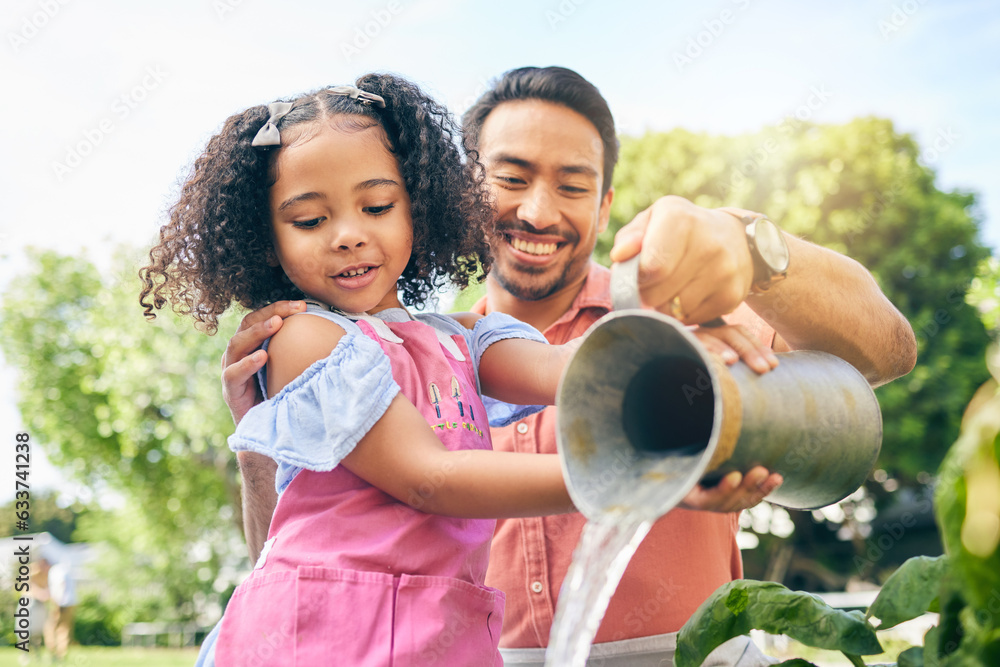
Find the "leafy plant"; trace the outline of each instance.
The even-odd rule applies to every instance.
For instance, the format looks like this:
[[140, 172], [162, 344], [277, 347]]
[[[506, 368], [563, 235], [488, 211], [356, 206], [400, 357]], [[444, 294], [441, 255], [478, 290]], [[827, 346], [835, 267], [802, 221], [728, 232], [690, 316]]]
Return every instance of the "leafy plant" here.
[[[911, 647], [898, 655], [899, 666], [992, 667], [1000, 664], [1000, 437], [1000, 348], [993, 346], [988, 364], [995, 377], [980, 387], [963, 416], [961, 433], [941, 466], [935, 499], [936, 514], [946, 553], [938, 558], [916, 557], [907, 561], [887, 580], [866, 615], [833, 609], [811, 594], [793, 591], [772, 582], [738, 580], [722, 586], [695, 612], [679, 633], [676, 660], [677, 667], [697, 667], [714, 648], [729, 639], [757, 629], [774, 634], [785, 634], [805, 645], [842, 651], [855, 665], [865, 665], [861, 656], [883, 653], [875, 633], [934, 610], [940, 614], [940, 623], [927, 632], [923, 647]], [[796, 659], [783, 665], [812, 665], [808, 661]]]

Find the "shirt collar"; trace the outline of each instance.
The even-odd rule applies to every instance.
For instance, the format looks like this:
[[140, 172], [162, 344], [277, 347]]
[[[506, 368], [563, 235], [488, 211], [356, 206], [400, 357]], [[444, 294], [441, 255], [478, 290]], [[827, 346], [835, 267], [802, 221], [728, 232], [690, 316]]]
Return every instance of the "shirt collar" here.
[[[610, 270], [591, 259], [587, 276], [581, 289], [568, 310], [546, 329], [543, 334], [565, 322], [570, 322], [574, 320], [580, 311], [589, 308], [600, 308], [610, 312], [612, 307], [610, 291]], [[478, 314], [485, 315], [487, 306], [487, 297], [483, 296], [472, 307], [471, 311]]]

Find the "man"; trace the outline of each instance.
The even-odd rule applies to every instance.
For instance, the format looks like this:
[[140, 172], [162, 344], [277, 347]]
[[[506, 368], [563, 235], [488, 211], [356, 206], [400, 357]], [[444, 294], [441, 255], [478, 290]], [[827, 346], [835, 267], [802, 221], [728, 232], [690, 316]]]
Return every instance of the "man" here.
[[[590, 260], [598, 235], [607, 228], [614, 191], [610, 186], [618, 148], [611, 111], [595, 87], [570, 69], [524, 68], [506, 73], [463, 117], [467, 148], [481, 159], [496, 200], [499, 235], [485, 297], [473, 309], [479, 313], [504, 312], [535, 326], [554, 344], [572, 340], [611, 308], [607, 271]], [[789, 264], [777, 265], [748, 244], [747, 229], [760, 215], [736, 209], [708, 210], [676, 197], [663, 197], [618, 233], [612, 255], [614, 262], [640, 255], [639, 285], [642, 303], [694, 325], [737, 310], [729, 320], [747, 325], [724, 333], [730, 359], [737, 354], [757, 372], [766, 372], [776, 362], [770, 351], [761, 352], [747, 330], [776, 350], [813, 349], [834, 353], [856, 366], [874, 386], [909, 372], [915, 361], [915, 340], [909, 324], [884, 296], [868, 272], [853, 260], [782, 233]], [[781, 480], [760, 467], [741, 477], [738, 472], [714, 489], [697, 489], [685, 499], [687, 507], [720, 510], [710, 513], [678, 508], [659, 521], [635, 555], [598, 631], [592, 655], [610, 664], [657, 664], [672, 657], [674, 633], [714, 588], [743, 573], [736, 540], [737, 510], [754, 505]], [[507, 593], [507, 608], [501, 646], [509, 664], [542, 664], [559, 590], [584, 520], [578, 514], [498, 522], [487, 583]], [[263, 351], [245, 356], [280, 326], [281, 319], [298, 308], [283, 302], [249, 315], [224, 356], [224, 392], [236, 420], [258, 399], [251, 375], [267, 360]], [[241, 453], [247, 533], [253, 554], [260, 549], [274, 504], [273, 462]], [[555, 407], [491, 432], [496, 450], [555, 452]], [[762, 657], [740, 656], [742, 645], [719, 664], [762, 664]]]

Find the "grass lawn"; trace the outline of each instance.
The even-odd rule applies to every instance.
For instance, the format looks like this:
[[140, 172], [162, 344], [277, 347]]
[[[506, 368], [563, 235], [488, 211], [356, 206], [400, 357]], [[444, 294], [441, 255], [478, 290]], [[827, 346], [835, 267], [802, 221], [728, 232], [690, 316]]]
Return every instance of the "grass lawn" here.
[[[77, 646], [72, 646], [67, 655], [66, 661], [60, 664], [66, 667], [192, 667], [197, 656], [197, 649], [169, 649], [165, 648], [147, 649]], [[12, 648], [1, 648], [0, 653], [0, 667], [18, 667], [26, 663], [19, 662], [25, 652]], [[33, 655], [27, 664], [33, 667], [52, 664]]]

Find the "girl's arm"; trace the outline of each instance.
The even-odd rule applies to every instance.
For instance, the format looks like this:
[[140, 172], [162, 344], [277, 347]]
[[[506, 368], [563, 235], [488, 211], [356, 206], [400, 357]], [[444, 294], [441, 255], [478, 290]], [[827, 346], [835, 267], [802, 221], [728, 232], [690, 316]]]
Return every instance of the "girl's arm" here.
[[[425, 512], [467, 518], [498, 518], [536, 516], [573, 511], [557, 455], [507, 453], [488, 450], [451, 451], [445, 448], [426, 420], [413, 404], [402, 395], [396, 395], [383, 415], [341, 463], [350, 471], [395, 498]], [[318, 317], [299, 316], [288, 319], [269, 344], [268, 393], [274, 395], [316, 361], [327, 357], [345, 333], [337, 324]], [[544, 350], [552, 346], [535, 344]]]
[[[482, 354], [479, 366], [479, 377], [483, 393], [499, 400], [520, 405], [554, 405], [559, 381], [565, 366], [583, 341], [579, 337], [563, 345], [548, 345], [530, 340], [516, 338], [506, 339], [493, 344]], [[729, 366], [741, 359], [758, 374], [771, 370], [779, 363], [772, 351], [754, 337], [740, 325], [726, 325], [718, 328], [697, 328], [694, 333], [710, 352], [718, 354]]]
[[386, 412], [342, 463], [348, 470], [397, 499], [425, 512], [467, 518], [503, 518], [547, 515], [575, 511], [563, 480], [558, 456], [553, 454], [527, 454], [481, 450], [448, 451], [435, 435], [426, 420], [411, 402], [400, 394], [392, 402]]
[[483, 393], [499, 400], [520, 405], [554, 405], [559, 382], [563, 369], [583, 339], [578, 338], [562, 345], [550, 345], [536, 341], [518, 338], [510, 338], [493, 343], [482, 354], [479, 365], [479, 379]]

